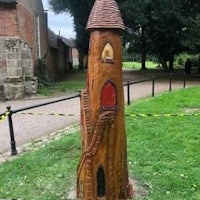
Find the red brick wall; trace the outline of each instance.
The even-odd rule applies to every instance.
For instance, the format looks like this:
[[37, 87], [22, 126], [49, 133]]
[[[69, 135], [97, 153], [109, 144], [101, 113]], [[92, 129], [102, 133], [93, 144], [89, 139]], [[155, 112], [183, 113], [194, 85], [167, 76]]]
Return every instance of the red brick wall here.
[[34, 23], [34, 19], [30, 12], [21, 4], [18, 4], [17, 7], [18, 20], [19, 28], [19, 37], [24, 39], [32, 49], [32, 53], [33, 59], [34, 60], [36, 59], [35, 42], [35, 32], [34, 27], [35, 27]]
[[20, 37], [24, 39], [29, 45], [32, 49], [33, 62], [34, 66], [36, 64], [36, 60], [38, 59], [36, 51], [37, 51], [36, 36], [36, 16], [39, 16], [40, 32], [40, 43], [41, 57], [42, 59], [47, 52], [47, 25], [46, 16], [43, 10], [43, 6], [42, 5], [41, 0], [19, 0], [17, 5], [18, 21], [19, 23]]
[[[36, 48], [36, 35], [35, 37], [36, 30], [35, 32], [36, 26], [36, 16], [39, 16], [40, 22], [40, 37], [41, 53], [41, 57], [43, 57], [47, 52], [47, 30], [48, 32], [47, 25], [46, 16], [43, 9], [42, 0], [18, 0], [18, 16], [20, 16], [23, 20], [24, 18], [23, 16], [27, 16], [28, 18], [25, 20], [28, 22], [25, 22], [25, 29], [22, 33], [24, 32], [26, 35], [25, 37], [28, 42], [29, 40], [32, 46], [33, 50], [33, 52]], [[37, 59], [36, 56], [35, 51], [34, 54], [34, 60]], [[28, 29], [32, 26], [32, 30]], [[24, 11], [22, 10], [26, 10], [26, 14]], [[32, 20], [33, 21], [29, 23], [30, 20]], [[28, 17], [28, 13], [29, 13], [29, 17]]]
[[9, 6], [1, 4], [0, 9], [0, 36], [19, 36], [17, 16], [16, 10], [16, 6], [14, 5]]

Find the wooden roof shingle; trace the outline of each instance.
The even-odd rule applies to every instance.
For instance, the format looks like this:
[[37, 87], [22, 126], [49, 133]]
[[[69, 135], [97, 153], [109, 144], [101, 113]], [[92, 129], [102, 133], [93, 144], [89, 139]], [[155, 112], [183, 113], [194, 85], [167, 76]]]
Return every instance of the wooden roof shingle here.
[[125, 28], [121, 15], [119, 8], [115, 0], [96, 0], [93, 7], [89, 17], [88, 22], [86, 28], [87, 30], [99, 28], [104, 28], [119, 29], [124, 30]]
[[11, 4], [15, 3], [16, 5], [17, 1], [15, 0], [0, 0], [0, 3], [9, 4], [10, 4], [13, 3]]

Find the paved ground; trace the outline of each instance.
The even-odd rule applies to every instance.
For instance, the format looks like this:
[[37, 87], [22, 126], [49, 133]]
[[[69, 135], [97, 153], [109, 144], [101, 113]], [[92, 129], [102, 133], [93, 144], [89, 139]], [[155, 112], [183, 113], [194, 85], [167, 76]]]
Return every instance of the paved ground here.
[[[13, 124], [15, 136], [16, 143], [17, 147], [23, 144], [31, 141], [42, 136], [47, 135], [53, 132], [66, 127], [74, 123], [75, 122], [79, 121], [79, 117], [80, 107], [79, 98], [71, 100], [45, 106], [25, 111], [23, 113], [35, 113], [35, 115], [24, 114], [18, 113], [13, 115]], [[62, 98], [61, 97], [51, 98], [52, 99], [42, 98], [36, 95], [31, 97], [18, 100], [0, 102], [0, 113], [6, 112], [6, 106], [10, 106], [13, 110], [42, 103]], [[131, 100], [146, 97], [151, 95], [152, 91], [152, 81], [132, 85], [130, 89], [131, 93]], [[10, 151], [10, 140], [8, 123], [6, 118], [6, 120], [0, 121], [0, 154], [7, 151]], [[160, 79], [155, 81], [155, 95], [158, 93], [169, 90], [169, 73], [165, 72], [156, 72], [156, 77]], [[138, 71], [124, 71], [124, 81], [128, 80], [133, 81], [142, 80], [153, 76], [155, 72], [153, 71], [144, 72]], [[183, 88], [183, 76], [182, 72], [176, 72], [176, 80], [172, 77], [172, 90], [179, 88]], [[186, 87], [200, 84], [200, 78], [196, 77], [191, 79], [186, 83]], [[47, 114], [50, 113], [56, 113], [68, 115], [72, 116], [52, 116]], [[125, 98], [126, 103], [127, 101], [127, 89], [125, 86], [124, 90]], [[37, 115], [41, 113], [44, 115]], [[73, 96], [73, 94], [67, 96]]]

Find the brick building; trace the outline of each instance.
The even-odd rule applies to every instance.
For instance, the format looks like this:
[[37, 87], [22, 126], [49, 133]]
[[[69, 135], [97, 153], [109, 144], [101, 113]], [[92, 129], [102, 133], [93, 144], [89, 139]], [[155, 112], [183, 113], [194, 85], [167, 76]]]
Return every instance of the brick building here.
[[61, 78], [66, 75], [66, 74], [72, 70], [73, 66], [77, 63], [76, 58], [74, 53], [76, 50], [74, 42], [72, 39], [68, 39], [61, 36], [57, 35], [52, 31], [49, 28], [48, 30], [48, 67], [50, 70], [51, 74], [51, 78], [54, 80]]
[[47, 52], [47, 30], [47, 18], [46, 14], [43, 9], [42, 0], [0, 0], [0, 99], [12, 99], [22, 97], [24, 94], [35, 93], [37, 89], [37, 79], [34, 75], [34, 67], [36, 63], [37, 59], [42, 58]]

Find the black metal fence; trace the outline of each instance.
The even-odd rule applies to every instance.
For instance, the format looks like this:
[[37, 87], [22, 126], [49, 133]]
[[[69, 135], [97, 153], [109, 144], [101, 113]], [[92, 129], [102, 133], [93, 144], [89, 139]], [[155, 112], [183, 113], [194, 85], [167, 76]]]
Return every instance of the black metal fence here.
[[75, 95], [72, 95], [74, 96], [58, 99], [59, 100], [50, 101], [43, 103], [22, 108], [13, 110], [12, 111], [11, 107], [7, 107], [7, 111], [4, 113], [0, 115], [1, 116], [5, 115], [6, 116], [8, 117], [9, 128], [10, 136], [11, 151], [11, 155], [16, 155], [17, 153], [15, 138], [14, 130], [13, 128], [13, 124], [12, 115], [17, 113], [20, 112], [36, 108], [48, 105], [57, 103], [80, 97], [80, 93], [79, 93]]
[[[11, 153], [11, 155], [16, 155], [17, 153], [15, 138], [14, 130], [13, 128], [13, 124], [12, 115], [17, 113], [20, 112], [36, 108], [48, 105], [53, 104], [64, 101], [67, 101], [71, 99], [78, 98], [80, 97], [80, 91], [78, 94], [72, 95], [74, 96], [58, 99], [59, 100], [50, 101], [43, 103], [26, 107], [18, 109], [12, 110], [12, 108], [11, 107], [7, 107], [7, 111], [4, 113], [0, 114], [0, 117], [4, 116], [4, 118], [8, 118], [9, 127], [10, 135]], [[134, 81], [128, 81], [123, 84], [125, 88], [126, 86], [127, 88], [127, 104], [130, 105], [131, 103], [131, 97], [130, 86], [133, 85], [140, 83], [149, 82], [151, 82], [152, 87], [151, 92], [151, 96], [154, 97], [155, 93], [155, 84], [156, 80], [158, 80], [161, 78], [157, 78], [154, 76], [151, 78], [147, 78], [142, 80]], [[173, 90], [172, 89], [172, 87], [173, 77], [171, 73], [168, 78], [169, 82], [169, 91]], [[186, 86], [186, 83], [188, 79], [187, 75], [186, 75], [182, 77], [183, 84], [183, 88], [187, 87]]]
[[155, 77], [151, 78], [149, 78], [137, 81], [126, 81], [128, 82], [124, 83], [124, 86], [127, 86], [127, 103], [129, 106], [131, 102], [130, 93], [131, 95], [130, 90], [130, 86], [136, 84], [140, 83], [147, 82], [151, 81], [152, 83], [152, 97], [154, 96], [155, 90]]
[[[152, 76], [152, 78], [148, 78], [140, 80], [134, 81], [126, 81], [123, 85], [127, 87], [127, 104], [130, 105], [131, 103], [131, 97], [130, 86], [136, 84], [147, 82], [151, 82], [152, 86], [151, 92], [151, 96], [154, 97], [155, 95], [155, 85], [156, 81], [160, 80], [158, 79], [163, 79], [163, 77], [160, 77]], [[183, 86], [183, 88], [186, 88], [186, 83], [187, 81], [192, 79], [193, 78], [198, 78], [195, 76], [190, 76], [186, 74], [185, 74], [181, 76], [175, 76], [171, 73], [167, 76], [165, 76], [165, 79], [168, 80], [169, 86], [168, 84], [169, 92], [173, 90], [172, 89], [173, 80], [177, 80], [177, 77], [181, 82], [182, 80]]]

